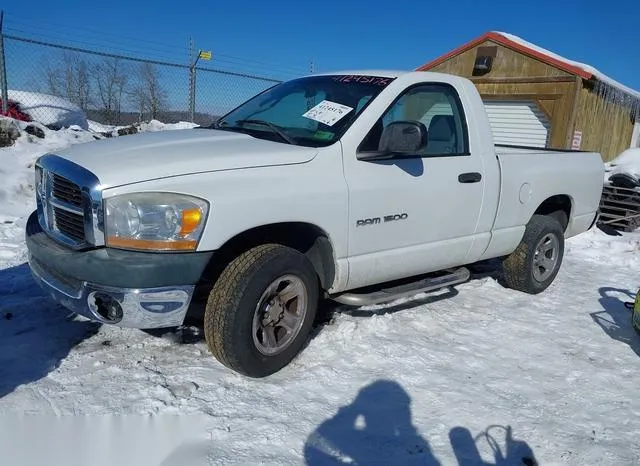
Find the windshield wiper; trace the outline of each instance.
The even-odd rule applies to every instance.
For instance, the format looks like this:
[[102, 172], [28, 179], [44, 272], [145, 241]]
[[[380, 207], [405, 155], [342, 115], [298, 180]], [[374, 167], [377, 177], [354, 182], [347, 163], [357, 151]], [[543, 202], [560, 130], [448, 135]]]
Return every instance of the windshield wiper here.
[[285, 141], [290, 144], [294, 145], [297, 143], [291, 137], [286, 134], [279, 128], [275, 125], [267, 121], [256, 119], [245, 119], [243, 120], [237, 120], [236, 123], [241, 124], [247, 123], [252, 124], [256, 124], [266, 126], [279, 136]]

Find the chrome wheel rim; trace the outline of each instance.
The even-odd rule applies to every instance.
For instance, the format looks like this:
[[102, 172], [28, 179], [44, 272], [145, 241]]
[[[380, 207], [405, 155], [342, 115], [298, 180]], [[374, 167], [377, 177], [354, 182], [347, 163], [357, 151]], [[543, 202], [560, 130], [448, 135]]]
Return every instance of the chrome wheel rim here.
[[308, 294], [305, 284], [299, 277], [292, 275], [285, 275], [275, 280], [265, 289], [257, 304], [253, 319], [252, 332], [254, 344], [260, 353], [270, 356], [280, 353], [288, 348], [300, 332], [306, 316], [308, 304]]
[[547, 280], [554, 272], [558, 261], [559, 251], [559, 242], [556, 235], [549, 233], [542, 238], [536, 247], [533, 260], [533, 274], [535, 279], [540, 282]]

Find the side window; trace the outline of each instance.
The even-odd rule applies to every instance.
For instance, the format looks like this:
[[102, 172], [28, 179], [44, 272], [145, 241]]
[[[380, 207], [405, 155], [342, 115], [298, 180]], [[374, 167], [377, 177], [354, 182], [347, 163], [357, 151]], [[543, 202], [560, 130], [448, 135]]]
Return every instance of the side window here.
[[365, 95], [367, 96], [363, 96], [358, 102], [358, 104], [355, 110], [356, 113], [359, 113], [364, 106], [365, 105], [370, 101], [372, 96], [370, 95]]
[[360, 151], [376, 151], [384, 128], [390, 123], [396, 121], [414, 121], [423, 123], [427, 130], [427, 146], [420, 155], [427, 156], [450, 155], [468, 155], [468, 143], [466, 127], [462, 106], [454, 89], [447, 85], [430, 84], [417, 86], [410, 89], [397, 99], [374, 126], [360, 146]]

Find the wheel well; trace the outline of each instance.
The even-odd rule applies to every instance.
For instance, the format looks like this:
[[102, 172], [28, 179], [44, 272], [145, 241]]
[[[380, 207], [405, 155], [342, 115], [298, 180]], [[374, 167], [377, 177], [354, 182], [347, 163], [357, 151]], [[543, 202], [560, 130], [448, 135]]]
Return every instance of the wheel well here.
[[566, 231], [571, 214], [572, 204], [570, 197], [567, 195], [555, 195], [545, 200], [538, 208], [535, 212], [535, 214], [546, 215], [556, 218], [561, 224], [564, 231]]
[[241, 233], [230, 239], [219, 249], [215, 252], [205, 273], [205, 277], [207, 281], [215, 280], [227, 264], [241, 253], [260, 244], [271, 243], [279, 244], [293, 248], [306, 255], [313, 265], [318, 275], [321, 287], [325, 290], [332, 285], [335, 275], [335, 267], [333, 249], [326, 233], [318, 227], [309, 223], [297, 222], [288, 222], [267, 225], [256, 227]]

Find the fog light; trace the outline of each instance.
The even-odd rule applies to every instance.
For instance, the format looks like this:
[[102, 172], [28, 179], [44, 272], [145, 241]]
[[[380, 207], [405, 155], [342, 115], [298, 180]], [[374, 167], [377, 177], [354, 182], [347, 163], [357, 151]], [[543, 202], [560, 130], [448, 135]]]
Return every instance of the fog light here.
[[111, 296], [102, 292], [94, 292], [89, 295], [88, 300], [89, 308], [95, 313], [110, 323], [114, 324], [120, 322], [123, 317], [123, 311], [119, 302]]

